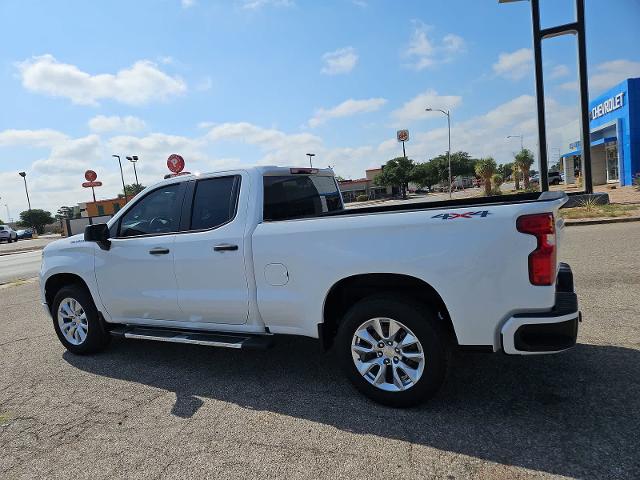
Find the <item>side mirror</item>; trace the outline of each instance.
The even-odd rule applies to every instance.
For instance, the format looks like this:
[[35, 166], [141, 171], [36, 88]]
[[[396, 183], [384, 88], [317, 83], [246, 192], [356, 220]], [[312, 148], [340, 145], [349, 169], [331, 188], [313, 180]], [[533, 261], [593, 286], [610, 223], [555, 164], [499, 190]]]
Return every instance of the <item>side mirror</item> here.
[[109, 239], [110, 235], [109, 229], [106, 223], [87, 225], [85, 228], [84, 236], [84, 240], [90, 242], [95, 242], [99, 245], [101, 249], [105, 250], [109, 250], [111, 243]]

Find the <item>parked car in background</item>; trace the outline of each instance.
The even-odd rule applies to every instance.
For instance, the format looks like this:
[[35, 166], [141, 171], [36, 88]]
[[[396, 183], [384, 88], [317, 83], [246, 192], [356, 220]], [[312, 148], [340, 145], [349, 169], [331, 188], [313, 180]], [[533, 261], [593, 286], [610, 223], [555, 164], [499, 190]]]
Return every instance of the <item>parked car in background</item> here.
[[[548, 181], [549, 185], [557, 185], [563, 182], [563, 177], [560, 172], [554, 171], [556, 172], [548, 172]], [[534, 184], [540, 184], [540, 176], [536, 173], [530, 178], [530, 182]]]
[[17, 234], [17, 238], [20, 239], [29, 239], [33, 238], [33, 231], [30, 229], [21, 229], [16, 232]]
[[0, 225], [0, 241], [6, 241], [7, 243], [16, 242], [17, 242], [18, 239], [17, 232], [13, 230], [10, 226], [6, 225]]
[[558, 171], [554, 171], [548, 173], [549, 184], [553, 185], [557, 185], [563, 182], [563, 178], [562, 174]]

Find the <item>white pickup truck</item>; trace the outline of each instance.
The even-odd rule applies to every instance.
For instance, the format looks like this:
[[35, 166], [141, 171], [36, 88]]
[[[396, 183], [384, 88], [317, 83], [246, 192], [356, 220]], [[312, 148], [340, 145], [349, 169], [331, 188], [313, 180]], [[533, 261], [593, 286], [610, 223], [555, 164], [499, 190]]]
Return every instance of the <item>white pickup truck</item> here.
[[393, 406], [410, 406], [433, 396], [444, 380], [450, 351], [462, 347], [520, 355], [558, 352], [574, 346], [580, 317], [570, 267], [556, 261], [557, 245], [563, 226], [556, 212], [567, 199], [564, 193], [526, 194], [515, 201], [497, 197], [346, 209], [332, 171], [306, 168], [257, 167], [167, 179], [141, 192], [106, 224], [88, 225], [84, 234], [54, 242], [44, 249], [41, 277], [41, 298], [61, 342], [72, 353], [89, 354], [104, 348], [112, 335], [128, 338], [235, 348], [261, 348], [270, 345], [275, 334], [297, 335], [318, 338], [324, 348], [334, 347], [347, 376], [361, 392], [376, 401]]

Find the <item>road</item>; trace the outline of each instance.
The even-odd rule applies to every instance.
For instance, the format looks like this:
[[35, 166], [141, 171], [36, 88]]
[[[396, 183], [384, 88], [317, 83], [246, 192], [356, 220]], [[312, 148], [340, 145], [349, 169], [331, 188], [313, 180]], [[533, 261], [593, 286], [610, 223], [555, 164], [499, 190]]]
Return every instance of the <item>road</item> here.
[[568, 227], [560, 258], [573, 266], [583, 316], [577, 347], [557, 356], [511, 357], [500, 354], [455, 353], [446, 385], [432, 401], [415, 409], [396, 410], [375, 405], [355, 392], [339, 372], [333, 356], [322, 352], [314, 339], [280, 338], [274, 348], [265, 352], [247, 352], [116, 339], [103, 354], [85, 357], [65, 353], [39, 304], [37, 283], [0, 287], [0, 478], [250, 478], [356, 479], [389, 478], [418, 479], [637, 478], [640, 467], [640, 321], [640, 256], [639, 251], [640, 223]]
[[38, 275], [40, 268], [42, 254], [41, 250], [32, 251], [7, 255], [0, 255], [0, 285], [17, 280], [30, 278]]

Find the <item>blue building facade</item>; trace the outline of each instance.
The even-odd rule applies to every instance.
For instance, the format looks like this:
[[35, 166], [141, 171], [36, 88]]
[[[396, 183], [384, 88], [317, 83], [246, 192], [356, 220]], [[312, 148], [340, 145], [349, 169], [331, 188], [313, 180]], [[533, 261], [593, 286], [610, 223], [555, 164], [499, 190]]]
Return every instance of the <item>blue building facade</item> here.
[[[634, 176], [640, 174], [640, 78], [629, 78], [605, 92], [590, 103], [590, 136], [592, 163], [592, 176], [594, 185], [619, 182], [621, 186], [632, 184]], [[565, 179], [565, 183], [575, 183], [577, 175], [582, 175], [581, 156], [581, 146], [579, 141], [570, 144], [567, 152], [562, 154]]]

